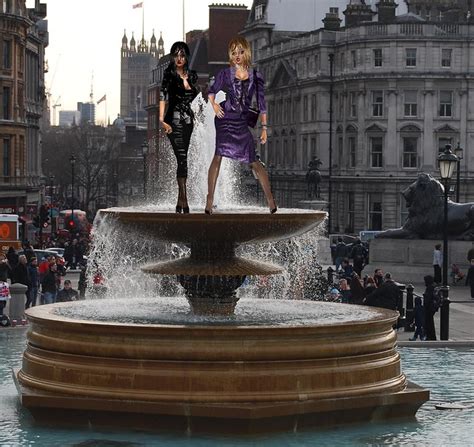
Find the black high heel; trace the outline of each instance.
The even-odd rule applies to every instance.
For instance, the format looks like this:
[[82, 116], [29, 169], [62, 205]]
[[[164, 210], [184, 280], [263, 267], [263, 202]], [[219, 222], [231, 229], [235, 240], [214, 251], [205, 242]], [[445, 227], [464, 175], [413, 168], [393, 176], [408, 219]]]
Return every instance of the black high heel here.
[[277, 207], [276, 205], [275, 208], [271, 209], [270, 212], [271, 214], [275, 214], [276, 213], [278, 208]]
[[187, 207], [183, 207], [183, 213], [185, 214], [189, 214], [190, 212], [189, 206], [185, 206]]
[[[183, 212], [183, 208], [179, 205], [177, 205], [176, 208], [176, 213], [178, 213], [179, 214]], [[188, 210], [189, 212], [189, 207]]]

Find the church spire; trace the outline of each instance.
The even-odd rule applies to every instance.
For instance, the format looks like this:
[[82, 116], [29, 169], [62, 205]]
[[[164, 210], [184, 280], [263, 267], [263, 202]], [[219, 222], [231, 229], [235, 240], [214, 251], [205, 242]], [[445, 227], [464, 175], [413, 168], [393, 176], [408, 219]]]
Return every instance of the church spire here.
[[124, 34], [122, 38], [122, 50], [127, 50], [128, 48], [128, 39], [126, 35], [126, 31], [124, 28]]
[[132, 31], [132, 36], [130, 40], [130, 51], [131, 51], [135, 52], [136, 50], [136, 42], [134, 37], [134, 33]]
[[160, 58], [164, 56], [165, 55], [164, 46], [164, 42], [162, 37], [162, 33], [160, 30], [160, 37], [158, 41], [158, 58]]

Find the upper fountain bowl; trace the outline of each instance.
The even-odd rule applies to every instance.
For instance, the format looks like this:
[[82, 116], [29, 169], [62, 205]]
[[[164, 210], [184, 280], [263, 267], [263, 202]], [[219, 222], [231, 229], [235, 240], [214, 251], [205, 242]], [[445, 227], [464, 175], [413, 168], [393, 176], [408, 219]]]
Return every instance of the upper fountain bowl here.
[[100, 216], [112, 216], [122, 223], [139, 231], [153, 236], [162, 241], [191, 244], [201, 241], [206, 241], [218, 243], [225, 242], [240, 244], [268, 242], [285, 239], [303, 234], [317, 226], [326, 218], [327, 213], [322, 211], [295, 209], [279, 209], [277, 213], [271, 214], [266, 210], [259, 208], [240, 209], [235, 211], [216, 212], [211, 215], [206, 215], [203, 211], [189, 214], [177, 214], [167, 210], [161, 210], [137, 208], [123, 208], [116, 207], [99, 210]]

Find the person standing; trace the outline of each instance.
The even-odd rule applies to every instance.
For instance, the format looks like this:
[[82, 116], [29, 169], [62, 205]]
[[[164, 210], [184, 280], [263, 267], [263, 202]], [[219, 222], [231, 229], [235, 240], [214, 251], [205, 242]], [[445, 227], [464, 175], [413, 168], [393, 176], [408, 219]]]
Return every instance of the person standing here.
[[[194, 114], [190, 107], [192, 102], [199, 92], [197, 73], [189, 68], [189, 61], [190, 51], [186, 42], [175, 42], [172, 46], [170, 52], [171, 57], [170, 62], [164, 73], [160, 91], [159, 120], [171, 143], [177, 162], [177, 172], [178, 196], [176, 208], [176, 213], [190, 213], [187, 199], [187, 184], [188, 168], [187, 163], [189, 146], [194, 124]], [[169, 105], [165, 114], [166, 104]]]
[[[251, 67], [251, 50], [248, 41], [240, 35], [229, 42], [228, 51], [230, 67], [222, 70], [217, 74], [215, 81], [209, 90], [208, 98], [215, 112], [216, 144], [215, 153], [208, 172], [208, 192], [206, 200], [205, 213], [212, 214], [215, 190], [223, 156], [250, 165], [264, 192], [271, 215], [278, 210], [272, 192], [266, 169], [256, 156], [254, 139], [249, 129], [248, 118], [253, 113], [251, 109], [252, 99], [255, 94], [260, 116], [261, 126], [260, 141], [262, 145], [267, 143], [267, 115], [264, 90], [264, 80], [261, 74]], [[220, 90], [225, 93], [225, 101], [220, 103], [215, 102], [215, 97]]]
[[441, 284], [442, 280], [441, 269], [443, 260], [442, 259], [441, 244], [437, 244], [433, 252], [433, 259], [434, 279], [434, 283]]
[[342, 237], [338, 237], [338, 242], [335, 248], [334, 259], [335, 257], [335, 264], [336, 272], [338, 272], [341, 266], [343, 259], [346, 258], [347, 254], [347, 247], [345, 243], [344, 244], [343, 239]]
[[394, 310], [398, 310], [398, 306], [400, 297], [400, 290], [399, 288], [392, 278], [391, 274], [388, 271], [385, 275], [385, 280], [382, 285], [373, 291], [365, 298], [364, 302], [366, 305], [384, 308]]
[[40, 284], [37, 257], [32, 257], [30, 262], [28, 265], [28, 272], [30, 284], [29, 283], [29, 288], [27, 292], [27, 300], [24, 308], [34, 307], [36, 305], [36, 301]]
[[56, 264], [51, 264], [48, 272], [44, 277], [41, 282], [43, 297], [43, 304], [51, 304], [55, 302], [58, 288], [57, 285], [57, 278], [56, 276], [57, 268]]
[[438, 310], [435, 304], [435, 290], [434, 283], [435, 281], [433, 276], [429, 275], [424, 277], [425, 287], [425, 291], [423, 294], [423, 304], [425, 317], [424, 326], [426, 340], [436, 341], [436, 333], [434, 321], [434, 315]]
[[417, 296], [414, 302], [415, 305], [414, 310], [414, 317], [415, 331], [413, 337], [408, 339], [411, 341], [416, 341], [418, 337], [422, 340], [424, 339], [424, 335], [423, 331], [425, 315], [424, 317], [424, 310], [421, 297]]
[[471, 264], [468, 270], [468, 272], [466, 278], [466, 285], [470, 285], [470, 289], [471, 299], [474, 299], [474, 259], [471, 259], [470, 264]]
[[5, 282], [7, 282], [8, 278], [11, 278], [12, 270], [8, 261], [6, 257], [3, 253], [4, 252], [0, 252], [0, 281]]
[[353, 260], [354, 270], [360, 277], [364, 266], [364, 261], [366, 256], [366, 252], [365, 248], [362, 244], [361, 240], [358, 237], [352, 248], [350, 256]]
[[12, 270], [12, 284], [18, 283], [24, 285], [28, 287], [27, 291], [25, 293], [25, 307], [29, 300], [30, 281], [27, 263], [27, 259], [25, 255], [20, 255], [18, 258], [18, 262], [16, 266]]

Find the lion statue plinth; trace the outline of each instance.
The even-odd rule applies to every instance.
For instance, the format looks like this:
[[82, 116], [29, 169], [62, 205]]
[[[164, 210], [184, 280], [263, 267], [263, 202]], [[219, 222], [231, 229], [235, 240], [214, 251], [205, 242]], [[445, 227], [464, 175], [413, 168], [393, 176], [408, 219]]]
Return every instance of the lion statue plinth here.
[[[429, 174], [422, 173], [402, 194], [405, 199], [408, 210], [408, 216], [404, 224], [401, 228], [384, 231], [376, 235], [377, 238], [420, 239], [443, 239], [444, 211], [444, 186]], [[474, 241], [474, 203], [455, 203], [448, 199], [448, 234], [451, 239], [466, 240]]]

